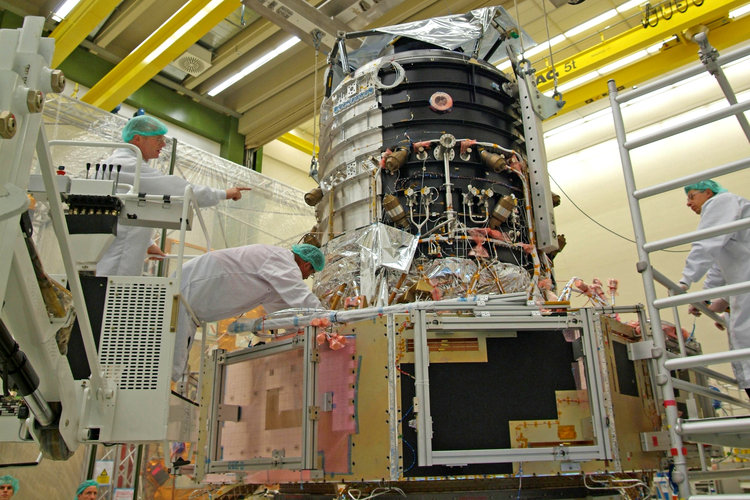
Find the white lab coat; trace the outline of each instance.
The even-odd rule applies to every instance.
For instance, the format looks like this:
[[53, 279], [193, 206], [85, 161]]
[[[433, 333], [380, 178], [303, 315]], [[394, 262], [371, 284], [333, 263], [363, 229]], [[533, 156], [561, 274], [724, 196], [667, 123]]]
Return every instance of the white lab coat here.
[[[724, 283], [732, 284], [750, 280], [750, 228], [741, 231], [713, 237], [693, 243], [684, 268], [681, 282], [689, 285], [697, 281], [708, 272], [706, 287], [720, 286], [722, 280], [715, 274], [718, 269]], [[709, 228], [750, 216], [750, 200], [728, 192], [722, 192], [711, 197], [702, 205], [699, 229]], [[750, 348], [750, 293], [729, 297], [730, 309], [729, 327], [730, 347], [734, 349]], [[750, 358], [733, 363], [735, 374], [741, 388], [750, 388]]]
[[[117, 235], [97, 265], [96, 272], [97, 276], [140, 276], [148, 247], [152, 244], [153, 229], [151, 228], [118, 224]], [[141, 168], [140, 192], [149, 194], [178, 196], [184, 194], [185, 187], [189, 184], [185, 179], [171, 175], [165, 175], [160, 171], [150, 167], [144, 162]], [[103, 163], [116, 165], [112, 175], [115, 180], [117, 165], [122, 165], [118, 181], [125, 184], [133, 184], [135, 176], [136, 154], [129, 149], [121, 148], [114, 151]], [[226, 198], [226, 190], [213, 188], [206, 186], [192, 185], [198, 205], [202, 207], [213, 206]]]
[[[236, 316], [262, 305], [267, 313], [289, 308], [322, 308], [321, 304], [302, 279], [302, 274], [290, 250], [270, 245], [257, 244], [240, 247], [211, 251], [187, 262], [182, 271], [181, 293], [199, 320], [203, 322], [215, 321]], [[180, 306], [172, 376], [173, 380], [179, 380], [186, 367], [190, 343], [195, 335], [196, 327], [185, 308]]]

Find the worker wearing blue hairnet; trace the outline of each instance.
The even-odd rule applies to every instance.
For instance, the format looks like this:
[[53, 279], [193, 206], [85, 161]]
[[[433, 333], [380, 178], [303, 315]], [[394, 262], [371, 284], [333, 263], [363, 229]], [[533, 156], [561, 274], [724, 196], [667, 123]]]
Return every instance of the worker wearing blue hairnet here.
[[[180, 293], [201, 322], [215, 321], [236, 316], [262, 305], [267, 313], [289, 308], [303, 308], [320, 309], [322, 304], [303, 281], [317, 271], [321, 271], [326, 263], [320, 248], [307, 244], [294, 245], [291, 250], [271, 245], [256, 244], [247, 246], [211, 251], [187, 262], [183, 267]], [[190, 345], [197, 328], [186, 309], [181, 305], [178, 321], [172, 377], [175, 381], [180, 379], [186, 369]]]
[[94, 480], [88, 480], [81, 483], [78, 487], [76, 491], [76, 495], [75, 500], [96, 500], [98, 493], [98, 483]]
[[[145, 162], [158, 158], [165, 143], [166, 126], [158, 119], [144, 115], [131, 118], [122, 131], [123, 141], [137, 146], [141, 152], [144, 163], [141, 167], [139, 191], [147, 194], [181, 196], [189, 184], [185, 179], [171, 175], [165, 175], [159, 170], [149, 167]], [[98, 276], [139, 276], [142, 272], [144, 260], [147, 254], [158, 258], [165, 255], [152, 239], [153, 229], [144, 227], [119, 224], [115, 239], [97, 265], [96, 272]], [[206, 186], [191, 185], [199, 207], [213, 206], [226, 199], [239, 200], [242, 196], [242, 191], [250, 189], [243, 187], [235, 187], [227, 189], [218, 189]], [[122, 166], [117, 182], [132, 185], [134, 181], [137, 161], [136, 153], [130, 149], [118, 148], [103, 163]]]
[[[746, 228], [732, 233], [720, 235], [694, 242], [685, 264], [680, 282], [683, 289], [687, 290], [691, 284], [698, 281], [705, 275], [704, 288], [711, 288], [723, 285], [750, 281], [750, 229]], [[750, 201], [742, 197], [729, 192], [713, 180], [707, 180], [686, 186], [687, 206], [701, 216], [698, 229], [707, 229], [744, 218], [750, 217]], [[745, 293], [729, 297], [730, 312], [729, 325], [730, 347], [734, 349], [750, 348], [750, 294]], [[750, 397], [750, 359], [744, 359], [732, 364], [739, 387], [744, 388]]]
[[12, 476], [8, 475], [0, 476], [0, 500], [7, 500], [13, 497], [13, 495], [17, 492], [19, 488], [19, 484], [17, 479]]

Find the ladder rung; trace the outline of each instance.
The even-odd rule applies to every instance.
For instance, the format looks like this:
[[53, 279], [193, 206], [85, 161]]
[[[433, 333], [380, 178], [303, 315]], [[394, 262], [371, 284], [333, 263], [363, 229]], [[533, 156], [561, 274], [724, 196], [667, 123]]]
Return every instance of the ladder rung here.
[[705, 180], [720, 176], [750, 167], [750, 157], [744, 159], [738, 160], [694, 174], [686, 176], [670, 181], [634, 191], [633, 196], [638, 200], [653, 196]]
[[[618, 103], [624, 103], [636, 98], [642, 96], [691, 77], [705, 72], [706, 68], [701, 64], [695, 64], [693, 67], [670, 75], [641, 86], [635, 89], [617, 95], [616, 99]], [[750, 45], [720, 55], [717, 61], [719, 65], [723, 66], [731, 62], [744, 57], [750, 54]]]
[[703, 354], [699, 355], [669, 359], [665, 361], [665, 368], [669, 370], [681, 369], [715, 364], [747, 358], [750, 358], [750, 348], [744, 348], [724, 352]]
[[647, 135], [635, 140], [624, 142], [623, 147], [629, 151], [646, 145], [713, 122], [733, 115], [738, 114], [750, 109], [750, 100], [720, 109], [706, 114], [702, 116], [675, 126], [666, 128], [656, 133]]
[[661, 309], [722, 297], [726, 297], [740, 294], [750, 292], [750, 281], [743, 281], [743, 282], [707, 289], [696, 292], [692, 292], [669, 297], [660, 299], [654, 300], [653, 304], [657, 309]]
[[750, 227], [750, 217], [739, 219], [731, 222], [722, 224], [706, 229], [699, 230], [668, 238], [644, 244], [643, 248], [648, 253], [669, 248], [683, 244], [705, 239], [715, 236], [735, 232]]

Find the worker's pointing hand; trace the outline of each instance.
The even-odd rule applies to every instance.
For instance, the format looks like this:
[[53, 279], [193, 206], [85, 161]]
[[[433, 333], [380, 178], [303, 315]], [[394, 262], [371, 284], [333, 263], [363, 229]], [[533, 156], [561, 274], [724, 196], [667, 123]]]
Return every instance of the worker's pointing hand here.
[[248, 191], [252, 189], [249, 187], [233, 187], [235, 188], [230, 188], [226, 190], [226, 199], [230, 199], [234, 201], [240, 200], [242, 197], [242, 191]]

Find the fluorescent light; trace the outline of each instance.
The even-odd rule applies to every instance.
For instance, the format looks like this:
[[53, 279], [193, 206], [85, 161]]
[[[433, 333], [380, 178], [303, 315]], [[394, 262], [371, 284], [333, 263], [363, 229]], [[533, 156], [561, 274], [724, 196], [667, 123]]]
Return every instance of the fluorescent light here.
[[554, 37], [550, 40], [542, 43], [524, 52], [523, 56], [527, 58], [532, 57], [542, 52], [547, 49], [556, 45], [560, 43], [566, 39], [564, 35], [561, 34]]
[[510, 59], [506, 59], [506, 60], [496, 65], [496, 66], [500, 71], [504, 71], [509, 68], [511, 67], [512, 63]]
[[638, 7], [646, 1], [644, 0], [629, 0], [616, 8], [617, 13], [622, 13], [632, 9]]
[[210, 90], [208, 93], [209, 96], [213, 97], [243, 78], [259, 68], [272, 59], [290, 48], [301, 41], [296, 36], [289, 39], [274, 49], [270, 51], [254, 61], [239, 72]]
[[750, 12], [750, 4], [747, 4], [743, 6], [729, 12], [728, 16], [730, 17], [728, 18], [734, 19], [744, 15]]
[[579, 86], [600, 76], [598, 72], [592, 71], [572, 80], [557, 86], [557, 91], [561, 92]]
[[610, 73], [620, 68], [628, 65], [649, 55], [646, 50], [641, 50], [604, 66], [603, 66], [597, 70], [602, 76], [606, 76], [606, 74]]
[[616, 16], [618, 12], [614, 9], [612, 9], [575, 27], [565, 32], [564, 35], [569, 38], [595, 27]]
[[71, 11], [81, 0], [66, 0], [58, 9], [54, 11], [52, 15], [58, 22], [65, 18]]
[[611, 116], [611, 108], [608, 107], [570, 122], [549, 130], [542, 135], [546, 139], [552, 137], [561, 133], [566, 132], [600, 118]]
[[[190, 30], [207, 15], [222, 3], [225, 0], [213, 0], [205, 6], [194, 16], [190, 20], [184, 24], [156, 48], [144, 58], [144, 63], [148, 64], [152, 62], [164, 52], [168, 48], [178, 41], [182, 36]], [[178, 11], [173, 16], [180, 12]]]

